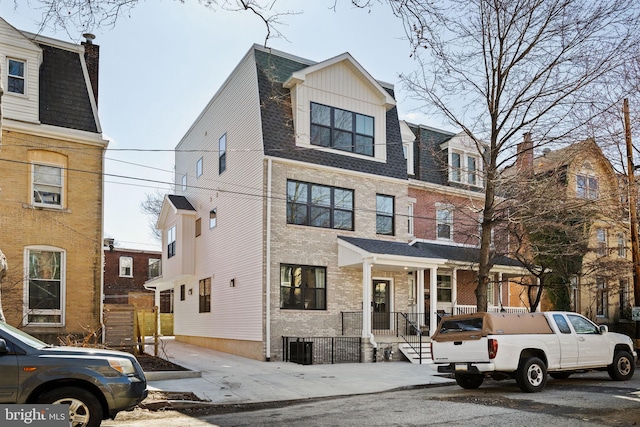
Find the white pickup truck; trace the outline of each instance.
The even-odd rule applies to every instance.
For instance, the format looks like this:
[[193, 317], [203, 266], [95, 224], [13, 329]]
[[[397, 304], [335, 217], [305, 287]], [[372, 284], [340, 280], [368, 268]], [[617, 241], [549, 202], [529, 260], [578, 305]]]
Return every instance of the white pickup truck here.
[[598, 326], [580, 314], [567, 312], [546, 312], [519, 314], [495, 313], [478, 313], [445, 317], [440, 321], [437, 331], [431, 338], [431, 355], [438, 372], [454, 374], [457, 384], [466, 389], [479, 388], [486, 375], [499, 380], [513, 377], [523, 392], [539, 392], [545, 387], [548, 375], [556, 379], [563, 379], [575, 372], [595, 369], [608, 371], [610, 377], [615, 380], [628, 380], [633, 376], [637, 357], [631, 338], [626, 335], [610, 332], [605, 325]]

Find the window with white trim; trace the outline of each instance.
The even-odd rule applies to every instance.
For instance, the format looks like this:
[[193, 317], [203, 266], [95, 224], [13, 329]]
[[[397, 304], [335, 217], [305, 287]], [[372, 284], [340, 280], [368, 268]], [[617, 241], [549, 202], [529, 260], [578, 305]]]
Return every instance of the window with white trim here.
[[197, 160], [196, 165], [196, 177], [200, 177], [203, 173], [203, 158], [201, 157]]
[[621, 257], [626, 258], [627, 253], [626, 246], [626, 237], [624, 233], [618, 233], [618, 248], [617, 253], [618, 251], [618, 256]]
[[185, 173], [182, 177], [181, 181], [182, 189], [183, 192], [187, 190], [187, 176]]
[[8, 65], [7, 69], [8, 71], [8, 76], [7, 89], [9, 93], [26, 94], [26, 62], [22, 60], [12, 59], [8, 59]]
[[599, 198], [599, 181], [596, 175], [593, 167], [590, 162], [585, 162], [576, 177], [576, 197], [584, 199], [590, 199], [594, 200]]
[[413, 142], [403, 142], [403, 149], [404, 157], [407, 163], [407, 173], [410, 175], [414, 175], [414, 157]]
[[33, 205], [57, 208], [62, 208], [63, 192], [63, 169], [59, 166], [39, 164], [34, 163], [32, 166], [33, 173], [32, 177], [33, 197]]
[[446, 205], [440, 205], [436, 204], [436, 238], [439, 239], [452, 240], [453, 234], [453, 207]]
[[131, 257], [121, 256], [119, 259], [119, 276], [122, 277], [133, 277], [133, 258]]
[[414, 235], [414, 203], [409, 203], [407, 208], [408, 226], [408, 234], [410, 235]]
[[167, 234], [167, 257], [169, 258], [173, 257], [176, 253], [176, 227], [175, 225], [168, 229]]
[[25, 263], [27, 267], [27, 276], [25, 285], [26, 313], [26, 323], [32, 324], [64, 325], [64, 306], [66, 290], [65, 283], [66, 262], [65, 251], [57, 248], [49, 247], [34, 247], [26, 247], [25, 254]]
[[482, 186], [482, 180], [480, 176], [480, 171], [479, 167], [480, 163], [480, 159], [479, 155], [466, 152], [452, 150], [450, 155], [449, 164], [449, 181], [478, 187]]
[[437, 302], [452, 302], [452, 275], [445, 275], [437, 274]]
[[607, 233], [605, 229], [603, 228], [597, 228], [596, 230], [596, 234], [597, 246], [596, 251], [598, 256], [603, 256], [607, 255]]
[[215, 208], [210, 211], [209, 222], [209, 228], [212, 229], [216, 227], [217, 223], [217, 209]]
[[312, 102], [311, 105], [311, 144], [369, 156], [374, 156], [375, 152], [374, 133], [374, 118], [366, 115]]
[[152, 279], [160, 276], [162, 272], [161, 269], [161, 259], [152, 258], [148, 258], [148, 279]]
[[221, 174], [226, 170], [227, 162], [226, 156], [227, 150], [227, 148], [226, 133], [219, 138], [219, 174]]

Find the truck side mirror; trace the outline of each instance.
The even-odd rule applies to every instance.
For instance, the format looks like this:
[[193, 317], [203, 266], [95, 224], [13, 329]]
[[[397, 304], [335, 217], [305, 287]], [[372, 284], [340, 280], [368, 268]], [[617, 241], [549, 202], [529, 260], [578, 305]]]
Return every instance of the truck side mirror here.
[[7, 347], [6, 342], [4, 339], [0, 339], [0, 355], [9, 353]]
[[608, 328], [607, 325], [599, 325], [599, 328], [600, 334], [603, 334], [608, 332]]

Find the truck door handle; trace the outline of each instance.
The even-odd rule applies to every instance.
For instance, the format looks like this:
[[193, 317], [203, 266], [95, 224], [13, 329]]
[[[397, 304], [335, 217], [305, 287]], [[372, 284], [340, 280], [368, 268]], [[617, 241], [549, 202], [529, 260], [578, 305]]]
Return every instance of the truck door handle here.
[[454, 341], [454, 345], [462, 345], [462, 341]]
[[578, 337], [578, 340], [581, 341], [585, 341], [585, 338], [583, 337]]

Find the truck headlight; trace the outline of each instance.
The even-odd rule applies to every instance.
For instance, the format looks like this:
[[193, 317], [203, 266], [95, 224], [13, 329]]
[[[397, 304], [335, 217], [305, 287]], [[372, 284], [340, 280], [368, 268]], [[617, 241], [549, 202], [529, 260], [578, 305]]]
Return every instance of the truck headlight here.
[[109, 358], [108, 361], [111, 367], [124, 375], [129, 375], [135, 373], [135, 369], [132, 362], [130, 360], [122, 358]]

